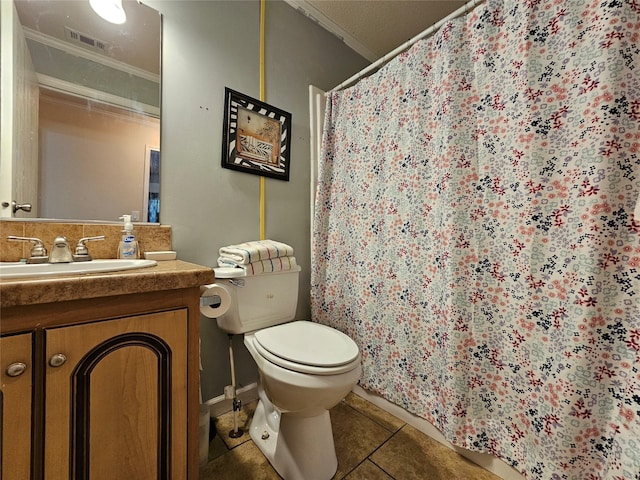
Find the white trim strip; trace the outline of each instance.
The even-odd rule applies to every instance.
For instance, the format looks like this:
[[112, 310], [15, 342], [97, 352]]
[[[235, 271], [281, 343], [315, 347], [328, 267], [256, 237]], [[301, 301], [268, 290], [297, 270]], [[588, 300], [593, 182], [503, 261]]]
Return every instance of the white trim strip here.
[[[225, 413], [232, 411], [232, 399], [227, 399], [224, 394], [202, 402], [209, 407], [211, 417], [217, 417]], [[253, 382], [253, 383], [237, 389], [236, 394], [242, 403], [243, 405], [258, 400], [258, 393], [257, 382]]]
[[89, 50], [55, 38], [24, 26], [24, 34], [26, 38], [42, 44], [65, 52], [69, 54], [83, 58], [124, 72], [156, 83], [160, 83], [160, 75], [144, 70], [91, 51]]

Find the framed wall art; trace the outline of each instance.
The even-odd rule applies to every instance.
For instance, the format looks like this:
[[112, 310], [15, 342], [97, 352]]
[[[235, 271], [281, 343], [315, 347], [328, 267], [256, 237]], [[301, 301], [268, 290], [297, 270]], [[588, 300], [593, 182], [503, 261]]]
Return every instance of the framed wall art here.
[[253, 174], [288, 181], [290, 172], [290, 162], [291, 114], [285, 111], [233, 90], [225, 86], [225, 109], [223, 127], [223, 138], [222, 167]]

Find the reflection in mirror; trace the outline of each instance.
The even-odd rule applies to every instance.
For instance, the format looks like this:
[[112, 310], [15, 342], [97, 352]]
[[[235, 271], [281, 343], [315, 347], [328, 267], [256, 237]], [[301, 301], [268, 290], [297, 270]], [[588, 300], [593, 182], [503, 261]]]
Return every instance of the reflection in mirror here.
[[[134, 221], [159, 222], [160, 73], [160, 14], [135, 0], [122, 1], [128, 20], [122, 25], [109, 24], [92, 11], [88, 0], [17, 0], [14, 5], [21, 28], [15, 28], [14, 37], [22, 34], [37, 82], [37, 127], [38, 145], [36, 182], [38, 186], [37, 198], [11, 198], [19, 203], [29, 202], [34, 205], [38, 218], [116, 221], [122, 214], [132, 214]], [[14, 192], [28, 191], [17, 186]]]
[[144, 196], [143, 215], [145, 215], [144, 221], [152, 223], [159, 223], [160, 207], [160, 152], [158, 148], [151, 147], [147, 147], [145, 158], [144, 181], [144, 187], [143, 194]]

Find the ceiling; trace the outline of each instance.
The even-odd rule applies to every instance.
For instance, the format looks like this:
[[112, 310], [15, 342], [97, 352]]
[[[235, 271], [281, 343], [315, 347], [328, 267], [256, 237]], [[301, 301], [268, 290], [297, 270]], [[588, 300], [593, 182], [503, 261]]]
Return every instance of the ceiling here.
[[383, 56], [467, 3], [459, 0], [284, 0], [289, 4], [344, 40], [346, 44], [372, 62]]

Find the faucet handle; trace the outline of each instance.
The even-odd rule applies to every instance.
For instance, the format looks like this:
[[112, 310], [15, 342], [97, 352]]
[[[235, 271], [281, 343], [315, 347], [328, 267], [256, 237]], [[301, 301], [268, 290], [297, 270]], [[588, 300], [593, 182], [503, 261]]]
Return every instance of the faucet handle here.
[[99, 236], [81, 238], [76, 245], [75, 250], [73, 257], [74, 261], [88, 261], [92, 259], [90, 255], [87, 247], [86, 242], [90, 241], [105, 240], [104, 234]]
[[12, 236], [7, 236], [8, 240], [19, 241], [30, 241], [34, 244], [31, 249], [29, 258], [26, 263], [46, 263], [48, 260], [47, 252], [42, 241], [38, 238], [32, 237], [28, 237]]

